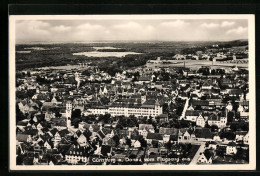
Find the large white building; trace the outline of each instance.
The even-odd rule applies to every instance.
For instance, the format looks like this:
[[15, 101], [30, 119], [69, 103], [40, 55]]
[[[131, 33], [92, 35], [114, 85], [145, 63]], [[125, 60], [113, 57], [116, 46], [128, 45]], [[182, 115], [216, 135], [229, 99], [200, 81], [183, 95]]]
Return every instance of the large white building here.
[[124, 116], [129, 117], [127, 116], [133, 115], [137, 117], [142, 117], [140, 116], [146, 117], [150, 117], [148, 116], [155, 117], [162, 114], [163, 114], [162, 105], [161, 107], [158, 100], [152, 100], [146, 101], [146, 97], [142, 97], [141, 99], [136, 99], [132, 102], [131, 99], [121, 100], [119, 100], [108, 106], [96, 107], [90, 108], [86, 111], [85, 115], [92, 114], [100, 115], [100, 114], [104, 115], [105, 114], [110, 114], [113, 116]]

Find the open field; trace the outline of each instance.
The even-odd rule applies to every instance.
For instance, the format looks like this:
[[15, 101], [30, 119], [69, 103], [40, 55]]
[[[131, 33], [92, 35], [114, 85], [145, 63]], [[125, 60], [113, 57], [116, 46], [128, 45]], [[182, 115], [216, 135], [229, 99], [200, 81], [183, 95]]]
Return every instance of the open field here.
[[[108, 66], [112, 68], [128, 67], [129, 65], [136, 66], [144, 65], [146, 61], [160, 57], [167, 60], [171, 59], [177, 53], [183, 53], [185, 49], [193, 49], [194, 51], [209, 47], [213, 44], [228, 44], [231, 46], [243, 47], [248, 44], [240, 41], [221, 42], [217, 42], [211, 41], [213, 42], [140, 42], [131, 42], [125, 43], [121, 42], [107, 43], [71, 43], [49, 44], [20, 44], [16, 45], [16, 69], [19, 70], [31, 68], [47, 67], [54, 66], [54, 67], [59, 66], [73, 65], [84, 62], [91, 62], [95, 66], [99, 66], [104, 62], [103, 66]], [[190, 61], [185, 65], [188, 67], [196, 67], [204, 65], [212, 65], [211, 61]], [[227, 66], [233, 66], [233, 64], [223, 64], [217, 62], [213, 65], [220, 67]], [[182, 66], [184, 63], [178, 63], [168, 66]], [[238, 67], [248, 67], [244, 64], [239, 64]], [[118, 56], [122, 58], [118, 60]], [[79, 53], [81, 54], [74, 54]]]
[[[248, 67], [248, 63], [236, 63], [238, 64], [232, 63], [222, 62], [218, 61], [214, 62], [206, 60], [186, 60], [185, 63], [185, 67], [191, 68], [192, 69], [196, 69], [202, 66], [211, 66], [213, 68], [217, 68], [232, 67], [237, 65], [238, 68], [243, 68], [247, 69]], [[146, 66], [151, 68], [168, 67], [183, 67], [184, 65], [184, 61], [177, 61], [171, 64], [155, 63], [147, 63]]]

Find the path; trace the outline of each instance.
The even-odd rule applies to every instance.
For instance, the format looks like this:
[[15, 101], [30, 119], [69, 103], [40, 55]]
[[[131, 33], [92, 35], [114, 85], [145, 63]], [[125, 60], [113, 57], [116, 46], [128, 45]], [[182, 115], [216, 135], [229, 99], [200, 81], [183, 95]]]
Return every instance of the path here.
[[190, 165], [196, 165], [197, 163], [197, 161], [200, 155], [200, 153], [204, 152], [205, 146], [205, 142], [202, 142], [199, 149], [197, 151], [195, 155], [190, 163]]

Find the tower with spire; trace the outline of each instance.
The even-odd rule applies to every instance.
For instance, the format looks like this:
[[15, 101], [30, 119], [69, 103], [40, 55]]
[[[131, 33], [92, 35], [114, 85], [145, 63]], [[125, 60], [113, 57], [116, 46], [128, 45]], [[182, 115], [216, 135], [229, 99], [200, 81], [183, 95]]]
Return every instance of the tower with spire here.
[[160, 105], [158, 98], [157, 98], [155, 102], [155, 111], [157, 115], [163, 114], [162, 109], [162, 107]]
[[77, 90], [79, 88], [80, 84], [80, 80], [79, 73], [77, 71], [75, 74], [75, 80], [77, 83]]
[[71, 120], [72, 110], [72, 102], [71, 101], [67, 101], [66, 106], [66, 114], [67, 126], [70, 126], [70, 120], [71, 122], [70, 118]]

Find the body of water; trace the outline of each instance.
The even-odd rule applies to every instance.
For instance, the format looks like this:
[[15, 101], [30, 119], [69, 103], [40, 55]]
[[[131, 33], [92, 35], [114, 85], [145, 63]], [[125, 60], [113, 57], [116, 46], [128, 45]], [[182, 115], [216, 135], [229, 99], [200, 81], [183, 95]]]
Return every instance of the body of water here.
[[130, 52], [102, 52], [94, 51], [92, 52], [85, 52], [73, 53], [73, 55], [82, 55], [90, 57], [125, 57], [126, 55], [133, 54], [140, 54], [142, 53]]
[[123, 48], [118, 48], [112, 47], [106, 46], [108, 47], [93, 47], [96, 51], [85, 52], [73, 53], [73, 55], [81, 55], [89, 57], [125, 57], [126, 55], [135, 54], [141, 54], [143, 53], [129, 52], [117, 52], [119, 51], [113, 52], [101, 52], [97, 50], [104, 49], [108, 50], [110, 49], [112, 50], [117, 49], [121, 49]]

